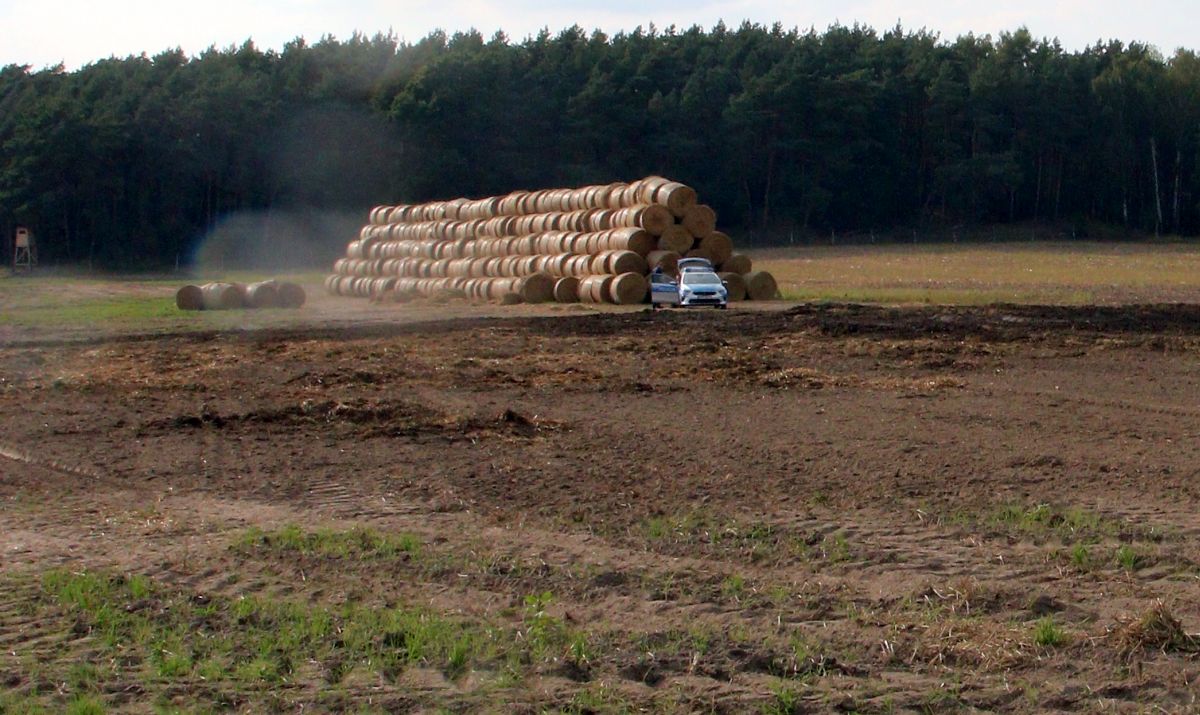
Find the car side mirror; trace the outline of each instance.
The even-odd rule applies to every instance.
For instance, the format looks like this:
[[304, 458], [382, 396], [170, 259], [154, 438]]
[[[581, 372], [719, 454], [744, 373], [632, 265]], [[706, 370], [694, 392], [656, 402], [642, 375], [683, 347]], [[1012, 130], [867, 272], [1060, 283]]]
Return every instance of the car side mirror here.
[[722, 281], [722, 286], [726, 288], [728, 288], [728, 284], [727, 281]]

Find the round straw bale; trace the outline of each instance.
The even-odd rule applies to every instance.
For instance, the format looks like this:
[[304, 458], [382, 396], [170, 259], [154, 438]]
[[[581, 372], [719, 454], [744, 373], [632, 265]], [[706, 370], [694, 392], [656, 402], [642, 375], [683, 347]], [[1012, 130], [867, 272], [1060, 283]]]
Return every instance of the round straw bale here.
[[675, 217], [683, 217], [688, 209], [696, 204], [697, 200], [696, 192], [692, 188], [677, 182], [668, 182], [657, 187], [654, 193], [654, 203], [666, 206]]
[[294, 309], [302, 307], [306, 301], [306, 294], [304, 290], [300, 285], [290, 282], [279, 282], [276, 287], [278, 295], [278, 305], [283, 308]]
[[579, 301], [579, 293], [580, 279], [573, 277], [564, 277], [558, 279], [554, 285], [554, 301], [561, 303], [573, 303]]
[[669, 183], [669, 180], [660, 176], [650, 176], [635, 182], [630, 186], [636, 190], [638, 200], [642, 203], [649, 204], [654, 203], [654, 198], [655, 194], [659, 188]]
[[765, 271], [754, 271], [743, 276], [746, 283], [747, 295], [750, 300], [771, 300], [779, 297], [779, 292], [776, 281], [772, 275]]
[[648, 284], [643, 274], [632, 272], [626, 272], [615, 276], [609, 285], [609, 300], [619, 305], [629, 305], [641, 303], [645, 300], [648, 289]]
[[587, 303], [592, 303], [596, 302], [595, 297], [594, 284], [600, 280], [602, 276], [588, 275], [581, 278], [578, 287], [578, 296], [581, 301]]
[[728, 291], [728, 300], [733, 301], [742, 301], [746, 299], [746, 284], [744, 279], [741, 274], [729, 272], [720, 272], [719, 276], [725, 284]]
[[660, 236], [670, 226], [675, 223], [675, 217], [667, 207], [656, 204], [651, 204], [640, 209], [640, 226], [653, 236]]
[[714, 264], [722, 264], [729, 260], [733, 252], [733, 246], [732, 239], [727, 235], [719, 231], [715, 231], [700, 240], [699, 249], [707, 251], [711, 254]]
[[689, 251], [685, 254], [685, 258], [703, 258], [712, 263], [714, 262], [711, 254], [702, 248], [696, 248]]
[[278, 307], [279, 303], [279, 296], [276, 281], [264, 281], [250, 284], [245, 288], [245, 307], [254, 309]]
[[228, 283], [209, 283], [201, 287], [204, 310], [225, 310], [241, 308], [243, 304], [242, 292], [236, 285]]
[[650, 252], [655, 246], [655, 240], [647, 231], [640, 229], [632, 228], [634, 229], [626, 229], [622, 232], [614, 235], [619, 247], [629, 250], [644, 256]]
[[646, 274], [648, 270], [648, 265], [645, 259], [639, 254], [635, 252], [626, 250], [619, 250], [612, 252], [608, 267], [609, 272], [616, 274], [635, 273], [642, 275]]
[[685, 228], [681, 225], [676, 224], [672, 224], [659, 236], [657, 247], [658, 251], [672, 251], [680, 254], [684, 254], [692, 248], [694, 241], [692, 234]]
[[686, 210], [681, 220], [682, 225], [695, 237], [702, 239], [707, 237], [716, 229], [716, 214], [708, 205], [696, 204]]
[[601, 276], [599, 281], [597, 282], [598, 288], [597, 302], [613, 302], [611, 288], [613, 281], [617, 278], [612, 274]]
[[554, 278], [544, 273], [538, 272], [525, 277], [520, 287], [521, 296], [527, 303], [539, 303], [554, 300]]
[[512, 291], [508, 291], [503, 294], [500, 299], [500, 305], [513, 305], [523, 303], [523, 298], [519, 293]]
[[[176, 296], [176, 304], [178, 309], [183, 310], [202, 310], [204, 307], [204, 295], [202, 290], [199, 286], [191, 285], [186, 285], [177, 290]], [[337, 276], [330, 276], [326, 281], [327, 289], [330, 284], [330, 278], [337, 280]]]
[[678, 252], [672, 251], [660, 251], [652, 251], [648, 256], [648, 264], [651, 269], [657, 268], [661, 268], [664, 273], [673, 274], [677, 272], [677, 264], [681, 256]]
[[735, 253], [720, 265], [720, 270], [742, 274], [746, 274], [752, 272], [752, 263], [751, 259], [743, 254], [737, 254]]

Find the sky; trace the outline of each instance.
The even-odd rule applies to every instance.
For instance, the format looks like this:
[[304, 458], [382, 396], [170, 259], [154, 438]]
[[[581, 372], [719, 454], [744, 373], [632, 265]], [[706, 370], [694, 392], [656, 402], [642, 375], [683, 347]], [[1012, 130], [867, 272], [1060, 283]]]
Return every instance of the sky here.
[[967, 33], [996, 35], [1025, 26], [1037, 37], [1057, 37], [1068, 50], [1077, 50], [1103, 39], [1152, 43], [1168, 56], [1178, 47], [1200, 48], [1194, 28], [1200, 28], [1200, 4], [1192, 0], [809, 0], [801, 2], [761, 0], [311, 0], [213, 0], [182, 2], [171, 0], [0, 0], [0, 66], [19, 63], [37, 69], [62, 63], [70, 70], [107, 57], [150, 54], [177, 47], [192, 55], [212, 46], [223, 48], [252, 39], [259, 48], [278, 48], [298, 36], [314, 42], [326, 34], [345, 39], [357, 30], [370, 35], [391, 30], [402, 40], [417, 41], [437, 28], [449, 33], [475, 28], [487, 38], [500, 29], [517, 42], [548, 26], [552, 33], [572, 25], [611, 33], [643, 26], [712, 27], [720, 20], [733, 27], [745, 20], [768, 25], [779, 22], [786, 28], [823, 30], [832, 24], [865, 24], [882, 31], [899, 23], [907, 29], [929, 29], [947, 40]]

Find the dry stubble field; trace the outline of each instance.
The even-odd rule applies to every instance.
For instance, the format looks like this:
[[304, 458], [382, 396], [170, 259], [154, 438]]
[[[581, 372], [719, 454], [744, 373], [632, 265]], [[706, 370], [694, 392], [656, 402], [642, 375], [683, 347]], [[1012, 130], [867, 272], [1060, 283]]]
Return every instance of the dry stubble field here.
[[554, 712], [1195, 712], [1200, 702], [1200, 427], [1200, 306], [896, 306], [805, 304], [701, 313], [392, 306], [326, 307], [318, 298], [310, 312], [270, 325], [135, 336], [82, 324], [30, 331], [17, 324], [0, 352], [0, 712]]

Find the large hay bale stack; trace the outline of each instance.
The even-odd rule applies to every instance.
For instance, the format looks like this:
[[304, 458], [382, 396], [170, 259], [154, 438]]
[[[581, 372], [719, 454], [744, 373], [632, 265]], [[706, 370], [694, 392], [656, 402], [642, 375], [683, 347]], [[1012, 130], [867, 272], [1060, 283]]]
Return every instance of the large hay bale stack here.
[[[736, 299], [741, 276], [756, 276], [748, 259], [735, 253], [730, 236], [716, 230], [717, 218], [712, 208], [700, 203], [693, 188], [663, 177], [652, 176], [632, 182], [563, 189], [513, 192], [507, 195], [480, 199], [460, 198], [417, 205], [377, 206], [369, 210], [367, 223], [347, 246], [345, 258], [338, 259], [324, 285], [329, 294], [401, 301], [444, 296], [448, 290], [470, 300], [512, 302], [517, 295], [522, 302], [577, 301], [627, 304], [645, 301], [648, 292], [645, 276], [655, 269], [674, 274], [680, 256], [705, 257], [726, 273], [737, 274], [730, 291]], [[764, 274], [745, 287], [750, 297], [778, 294], [773, 280]], [[289, 305], [284, 284], [278, 284], [279, 304]], [[291, 300], [303, 301], [303, 291]]]

